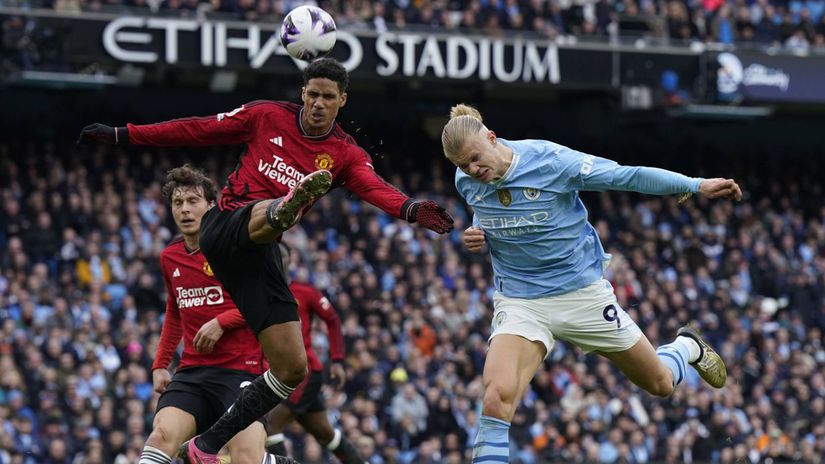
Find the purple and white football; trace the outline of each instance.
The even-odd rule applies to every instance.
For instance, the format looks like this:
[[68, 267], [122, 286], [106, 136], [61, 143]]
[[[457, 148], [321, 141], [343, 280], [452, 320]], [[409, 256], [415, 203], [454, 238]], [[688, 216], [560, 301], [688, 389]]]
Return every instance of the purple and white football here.
[[328, 53], [336, 43], [336, 26], [332, 16], [320, 8], [313, 6], [304, 5], [291, 10], [284, 18], [280, 34], [281, 42], [291, 56], [304, 61], [311, 61]]

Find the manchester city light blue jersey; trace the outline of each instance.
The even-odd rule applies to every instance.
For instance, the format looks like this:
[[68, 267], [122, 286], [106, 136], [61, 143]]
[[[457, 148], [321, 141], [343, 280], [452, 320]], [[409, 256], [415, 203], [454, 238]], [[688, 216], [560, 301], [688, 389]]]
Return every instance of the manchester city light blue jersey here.
[[563, 294], [583, 288], [601, 277], [604, 263], [611, 258], [604, 250], [596, 231], [588, 221], [588, 213], [578, 194], [579, 190], [592, 191], [620, 190], [662, 195], [698, 192], [701, 178], [692, 178], [658, 168], [622, 166], [613, 161], [579, 152], [558, 144], [541, 140], [508, 141], [498, 138], [499, 142], [514, 150], [513, 161], [504, 176], [496, 183], [482, 183], [457, 169], [455, 180], [457, 190], [474, 211], [473, 224], [483, 229], [491, 253], [496, 290], [509, 297], [532, 298]]

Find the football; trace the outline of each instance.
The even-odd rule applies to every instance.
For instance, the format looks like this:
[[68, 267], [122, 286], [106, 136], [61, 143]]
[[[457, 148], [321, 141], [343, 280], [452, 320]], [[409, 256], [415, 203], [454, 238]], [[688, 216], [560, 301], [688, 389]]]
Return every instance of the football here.
[[336, 41], [336, 26], [332, 16], [320, 8], [313, 6], [304, 5], [291, 10], [285, 17], [283, 21], [280, 36], [281, 42], [291, 56], [304, 61], [311, 61], [328, 53], [333, 47]]

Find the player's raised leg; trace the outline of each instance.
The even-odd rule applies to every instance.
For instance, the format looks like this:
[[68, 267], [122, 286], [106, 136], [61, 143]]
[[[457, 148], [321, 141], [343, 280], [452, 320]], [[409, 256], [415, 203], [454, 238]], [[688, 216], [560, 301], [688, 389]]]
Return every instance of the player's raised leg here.
[[687, 360], [684, 354], [675, 347], [670, 349], [663, 345], [661, 354], [656, 351], [646, 337], [644, 335], [629, 349], [616, 352], [599, 352], [621, 370], [628, 379], [652, 395], [665, 397], [671, 394], [675, 386], [684, 379], [684, 370], [687, 365]]
[[509, 462], [509, 427], [518, 403], [547, 352], [547, 348], [543, 343], [529, 340], [520, 336], [505, 333], [492, 337], [483, 372], [484, 395], [479, 429], [473, 449], [473, 463], [494, 462]]
[[726, 370], [721, 358], [701, 339], [695, 329], [684, 327], [679, 331], [675, 340], [654, 350], [648, 339], [643, 335], [632, 348], [624, 351], [608, 353], [604, 352], [599, 353], [609, 359], [633, 382], [653, 395], [665, 397], [670, 395], [676, 386], [684, 380], [688, 365], [694, 366], [710, 385], [718, 389], [725, 385], [726, 377]]
[[290, 395], [295, 388], [303, 379], [307, 371], [307, 363], [299, 321], [291, 321], [285, 323], [272, 325], [261, 331], [258, 337], [271, 368], [243, 389], [232, 407], [214, 424], [206, 432], [184, 444], [178, 456], [190, 464], [210, 464], [219, 462], [216, 456], [221, 447], [239, 432], [273, 408]]
[[192, 415], [181, 409], [174, 407], [166, 407], [159, 410], [156, 414], [153, 421], [153, 428], [147, 440], [139, 460], [139, 464], [170, 464], [180, 445], [196, 433], [196, 421]]
[[307, 374], [307, 360], [295, 300], [285, 280], [278, 244], [273, 242], [286, 228], [299, 220], [301, 211], [325, 193], [331, 185], [331, 173], [321, 170], [306, 176], [283, 199], [262, 201], [233, 212], [215, 212], [205, 215], [201, 230], [201, 246], [216, 276], [230, 292], [249, 326], [256, 334], [270, 367], [268, 371], [244, 388], [231, 409], [206, 431], [183, 445], [178, 455], [186, 462], [201, 464], [217, 462], [216, 454], [234, 435], [262, 416], [291, 394]]
[[252, 241], [259, 244], [270, 243], [288, 229], [298, 222], [304, 209], [309, 206], [328, 191], [332, 184], [332, 174], [326, 170], [318, 170], [307, 175], [285, 196], [278, 199], [262, 201], [254, 205], [249, 221], [249, 236]]

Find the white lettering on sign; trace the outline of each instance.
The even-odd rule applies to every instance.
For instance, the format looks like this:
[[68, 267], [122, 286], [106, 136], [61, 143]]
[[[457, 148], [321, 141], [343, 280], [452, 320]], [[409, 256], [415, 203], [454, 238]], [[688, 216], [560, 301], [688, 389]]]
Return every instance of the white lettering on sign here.
[[[387, 32], [375, 37], [375, 72], [380, 76], [395, 76], [416, 77], [433, 76], [440, 79], [466, 79], [474, 77], [481, 80], [493, 79], [503, 82], [541, 82], [558, 83], [560, 79], [558, 49], [554, 43], [503, 39]], [[185, 19], [163, 18], [119, 17], [108, 23], [103, 31], [103, 45], [108, 54], [122, 62], [178, 64], [184, 51], [182, 37], [188, 33], [186, 44], [194, 40], [196, 44], [194, 59], [204, 66], [226, 67], [229, 63], [229, 54], [233, 51], [242, 51], [250, 68], [260, 69], [274, 56], [289, 56], [281, 43], [275, 26], [252, 23], [199, 21]], [[338, 46], [348, 50], [348, 57], [341, 63], [350, 71], [357, 69], [364, 60], [363, 39], [349, 32], [338, 30], [337, 35]], [[293, 59], [297, 67], [303, 69], [308, 63]]]

